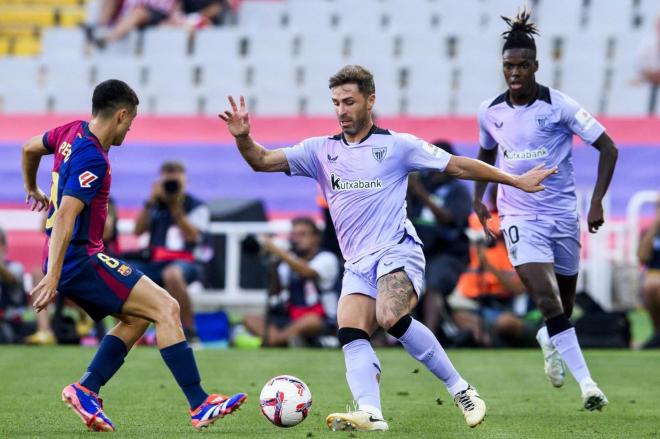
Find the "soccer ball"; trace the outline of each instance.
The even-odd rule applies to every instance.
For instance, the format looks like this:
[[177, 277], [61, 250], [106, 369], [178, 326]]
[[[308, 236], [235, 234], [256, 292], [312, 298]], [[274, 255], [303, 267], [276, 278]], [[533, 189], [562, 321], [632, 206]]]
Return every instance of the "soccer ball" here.
[[280, 375], [269, 380], [264, 386], [260, 395], [260, 404], [263, 415], [274, 425], [281, 427], [291, 427], [297, 425], [307, 417], [312, 404], [312, 396], [310, 391], [306, 384], [301, 380], [293, 376], [287, 375]]

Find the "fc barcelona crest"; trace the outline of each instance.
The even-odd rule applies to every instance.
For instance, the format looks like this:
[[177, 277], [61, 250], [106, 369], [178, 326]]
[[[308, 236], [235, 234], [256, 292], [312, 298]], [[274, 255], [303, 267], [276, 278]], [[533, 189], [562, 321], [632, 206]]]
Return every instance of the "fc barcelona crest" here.
[[382, 162], [385, 157], [386, 157], [387, 151], [387, 147], [373, 147], [372, 150], [372, 154], [373, 158], [379, 162]]

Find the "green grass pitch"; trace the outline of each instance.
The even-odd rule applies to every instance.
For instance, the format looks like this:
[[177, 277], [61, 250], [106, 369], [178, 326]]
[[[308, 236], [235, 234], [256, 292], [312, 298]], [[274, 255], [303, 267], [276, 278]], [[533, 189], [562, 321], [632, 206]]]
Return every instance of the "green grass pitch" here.
[[[604, 351], [587, 351], [586, 356], [593, 374], [609, 398], [611, 404], [602, 412], [588, 412], [582, 409], [577, 385], [570, 377], [563, 389], [553, 389], [543, 374], [541, 356], [538, 350], [495, 351], [485, 350], [453, 350], [448, 353], [463, 376], [476, 386], [488, 404], [488, 414], [484, 423], [475, 429], [469, 429], [444, 388], [429, 372], [400, 349], [380, 349], [378, 353], [383, 367], [382, 394], [384, 414], [390, 425], [390, 432], [375, 435], [394, 438], [587, 438], [647, 438], [660, 436], [660, 352]], [[185, 400], [162, 361], [157, 349], [138, 347], [129, 356], [123, 367], [102, 391], [106, 410], [118, 429], [114, 437], [156, 438], [181, 437], [197, 434], [235, 438], [289, 437], [293, 438], [364, 437], [367, 433], [329, 432], [323, 420], [331, 411], [343, 411], [351, 399], [344, 377], [344, 362], [340, 351], [303, 350], [203, 350], [196, 353], [205, 389], [216, 392], [246, 391], [249, 395], [246, 405], [236, 414], [221, 420], [201, 433], [195, 433], [190, 424]], [[94, 349], [74, 347], [31, 348], [2, 346], [0, 352], [0, 437], [91, 437], [77, 416], [65, 408], [59, 398], [62, 387], [79, 377], [94, 353]], [[269, 424], [260, 414], [258, 400], [260, 389], [268, 378], [283, 373], [296, 375], [308, 384], [313, 394], [313, 405], [309, 418], [295, 428], [279, 429]]]

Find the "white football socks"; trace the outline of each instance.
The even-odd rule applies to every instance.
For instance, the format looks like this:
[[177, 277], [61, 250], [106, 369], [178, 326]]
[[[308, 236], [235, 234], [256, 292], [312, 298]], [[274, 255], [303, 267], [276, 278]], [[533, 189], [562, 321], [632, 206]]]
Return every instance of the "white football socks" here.
[[569, 328], [551, 337], [550, 340], [559, 353], [562, 359], [578, 383], [582, 383], [586, 378], [591, 379], [589, 370], [587, 366], [580, 348], [574, 328]]
[[443, 381], [452, 397], [462, 391], [467, 389], [469, 385], [460, 375], [456, 370], [442, 347], [432, 331], [420, 322], [412, 318], [410, 326], [399, 340], [407, 352], [413, 357], [422, 363], [437, 377]]
[[380, 390], [379, 386], [381, 370], [379, 361], [369, 341], [362, 339], [358, 339], [344, 345], [342, 349], [344, 353], [346, 368], [346, 378], [354, 399], [357, 402], [359, 409], [365, 411], [378, 418], [384, 419], [381, 411]]

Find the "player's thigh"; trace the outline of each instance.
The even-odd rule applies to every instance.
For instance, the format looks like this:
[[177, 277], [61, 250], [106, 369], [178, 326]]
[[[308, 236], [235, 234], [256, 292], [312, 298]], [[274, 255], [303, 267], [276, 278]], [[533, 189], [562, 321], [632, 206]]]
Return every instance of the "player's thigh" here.
[[556, 275], [554, 271], [554, 267], [552, 263], [527, 263], [515, 267], [518, 274], [530, 295], [543, 315], [547, 318], [563, 312]]
[[339, 328], [355, 328], [363, 330], [370, 335], [374, 333], [378, 327], [376, 316], [376, 302], [373, 297], [357, 292], [342, 295], [338, 303], [337, 318]]
[[415, 307], [418, 301], [418, 297], [412, 282], [405, 270], [402, 268], [381, 276], [378, 280], [378, 294], [376, 302], [376, 317], [379, 325], [387, 330], [390, 328], [404, 316], [410, 313]]
[[166, 290], [159, 286], [146, 276], [142, 276], [132, 289], [129, 296], [123, 306], [121, 314], [137, 317], [155, 322], [172, 321], [176, 322], [180, 320], [180, 312], [178, 302], [169, 295]]

